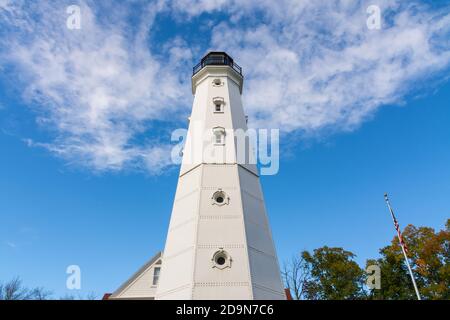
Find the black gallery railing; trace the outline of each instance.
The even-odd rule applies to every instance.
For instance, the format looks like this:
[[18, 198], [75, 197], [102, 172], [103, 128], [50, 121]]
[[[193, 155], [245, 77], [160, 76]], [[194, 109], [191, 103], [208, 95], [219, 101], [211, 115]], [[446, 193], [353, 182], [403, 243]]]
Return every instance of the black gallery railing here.
[[193, 69], [193, 75], [194, 75], [198, 72], [204, 67], [208, 65], [227, 65], [231, 67], [237, 72], [241, 75], [242, 75], [242, 68], [233, 61], [233, 59], [226, 54], [222, 54], [210, 54], [204, 57], [201, 62], [196, 65]]

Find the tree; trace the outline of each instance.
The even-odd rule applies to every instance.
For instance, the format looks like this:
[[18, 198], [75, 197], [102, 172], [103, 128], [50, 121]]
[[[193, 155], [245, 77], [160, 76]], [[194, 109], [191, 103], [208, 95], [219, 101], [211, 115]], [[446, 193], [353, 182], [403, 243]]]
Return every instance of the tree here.
[[314, 250], [313, 255], [307, 251], [302, 252], [301, 256], [307, 265], [306, 269], [310, 273], [308, 278], [304, 284], [305, 297], [309, 299], [333, 300], [350, 299], [360, 299], [365, 298], [366, 294], [364, 289], [365, 279], [365, 273], [354, 260], [355, 256], [352, 252], [346, 251], [342, 248], [330, 248], [326, 246]]
[[[0, 283], [0, 300], [48, 300], [52, 299], [52, 295], [51, 291], [49, 291], [42, 287], [38, 287], [31, 289], [27, 288], [22, 284], [22, 280], [18, 277], [17, 277], [5, 283]], [[92, 292], [84, 296], [80, 294], [76, 296], [74, 295], [66, 295], [61, 297], [60, 300], [96, 300], [97, 296]]]
[[65, 295], [60, 297], [59, 300], [97, 300], [97, 296], [95, 293], [91, 292], [85, 296], [78, 294], [80, 295], [67, 294]]
[[289, 261], [284, 263], [282, 274], [283, 279], [286, 286], [290, 291], [293, 296], [293, 299], [298, 300], [305, 299], [306, 289], [306, 285], [310, 278], [311, 273], [309, 267], [310, 265], [306, 262], [304, 258], [300, 256], [293, 256]]
[[[450, 218], [446, 224], [446, 229], [436, 233], [434, 229], [427, 227], [416, 227], [412, 225], [408, 225], [402, 234], [408, 249], [408, 254], [415, 278], [423, 299], [450, 299]], [[376, 260], [369, 260], [366, 264], [379, 264], [381, 271], [381, 290], [371, 290], [370, 295], [371, 299], [414, 299], [416, 298], [411, 281], [397, 237], [394, 237], [390, 245], [385, 247], [380, 250], [381, 257]]]
[[50, 298], [51, 292], [46, 290], [42, 287], [38, 287], [33, 289], [29, 289], [23, 286], [22, 282], [20, 278], [17, 277], [6, 283], [0, 283], [0, 300], [46, 300]]

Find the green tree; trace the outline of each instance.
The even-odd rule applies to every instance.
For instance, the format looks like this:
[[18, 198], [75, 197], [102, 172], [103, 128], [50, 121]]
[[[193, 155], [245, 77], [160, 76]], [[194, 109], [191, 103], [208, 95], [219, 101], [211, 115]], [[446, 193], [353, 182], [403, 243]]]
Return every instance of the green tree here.
[[309, 299], [334, 300], [353, 299], [360, 299], [365, 298], [366, 294], [364, 289], [365, 279], [365, 273], [354, 260], [355, 256], [352, 252], [347, 251], [342, 248], [330, 248], [326, 246], [314, 250], [313, 255], [307, 251], [302, 252], [301, 256], [308, 265], [306, 269], [310, 270], [310, 276], [304, 285], [305, 297]]
[[[415, 278], [423, 299], [450, 299], [450, 218], [446, 224], [446, 229], [436, 233], [434, 229], [427, 227], [416, 227], [412, 225], [408, 225], [402, 234], [408, 249], [408, 254]], [[397, 237], [394, 237], [390, 245], [385, 247], [380, 250], [381, 257], [376, 260], [368, 260], [367, 265], [379, 264], [381, 271], [381, 290], [370, 290], [370, 298], [375, 299], [416, 299], [413, 286], [404, 259]]]

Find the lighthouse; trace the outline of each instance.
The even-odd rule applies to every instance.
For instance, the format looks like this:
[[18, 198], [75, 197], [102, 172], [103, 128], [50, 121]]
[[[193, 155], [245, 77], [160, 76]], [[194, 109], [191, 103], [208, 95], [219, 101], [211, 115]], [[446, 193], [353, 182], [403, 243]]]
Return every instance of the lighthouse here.
[[[241, 99], [244, 79], [241, 68], [226, 52], [210, 52], [194, 67], [192, 78], [193, 107], [189, 122], [189, 127], [182, 154], [182, 161], [164, 250], [162, 256], [162, 263], [155, 299], [215, 299], [219, 300], [236, 299], [285, 299], [277, 256], [266, 212], [258, 171], [247, 139], [239, 139], [237, 132], [247, 132], [247, 122]], [[238, 154], [243, 150], [246, 156], [242, 157]]]

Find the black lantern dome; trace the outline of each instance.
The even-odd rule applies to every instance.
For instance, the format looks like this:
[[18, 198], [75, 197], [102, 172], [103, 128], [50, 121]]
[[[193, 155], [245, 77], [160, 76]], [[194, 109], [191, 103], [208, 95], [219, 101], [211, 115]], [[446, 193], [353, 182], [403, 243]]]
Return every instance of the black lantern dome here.
[[223, 52], [210, 52], [204, 56], [199, 64], [196, 65], [193, 69], [193, 75], [194, 75], [198, 72], [204, 67], [210, 65], [216, 65], [220, 66], [225, 65], [232, 67], [231, 68], [242, 76], [242, 68], [234, 62], [233, 58], [230, 57], [227, 53]]

